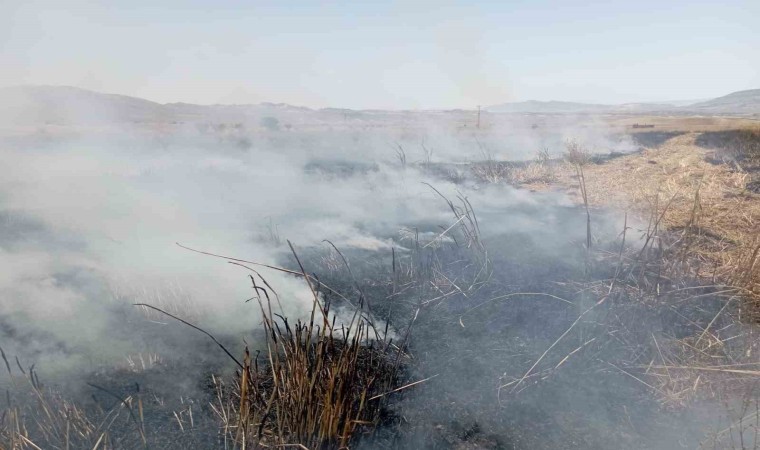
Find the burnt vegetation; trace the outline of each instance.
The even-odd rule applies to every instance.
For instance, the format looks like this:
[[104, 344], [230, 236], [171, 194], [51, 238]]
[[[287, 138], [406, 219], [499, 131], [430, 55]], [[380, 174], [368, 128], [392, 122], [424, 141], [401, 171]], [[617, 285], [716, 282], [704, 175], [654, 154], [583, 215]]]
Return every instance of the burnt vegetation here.
[[[259, 309], [262, 322], [241, 353], [180, 315], [143, 305], [167, 320], [176, 321], [211, 342], [227, 363], [207, 369], [190, 397], [177, 382], [175, 391], [128, 382], [90, 383], [86, 389], [92, 400], [72, 400], [12, 355], [1, 355], [10, 379], [1, 420], [0, 445], [6, 449], [275, 448], [531, 448], [756, 448], [759, 416], [757, 381], [760, 374], [757, 333], [760, 243], [728, 239], [712, 229], [705, 212], [709, 193], [701, 182], [686, 196], [659, 191], [648, 197], [640, 220], [613, 220], [619, 214], [597, 206], [587, 184], [596, 175], [588, 169], [599, 162], [579, 142], [569, 141], [561, 159], [543, 151], [526, 163], [499, 162], [483, 149], [484, 160], [469, 165], [469, 176], [484, 184], [547, 184], [557, 181], [559, 171], [569, 172], [580, 197], [579, 205], [551, 212], [564, 219], [532, 232], [501, 231], [497, 223], [484, 221], [468, 196], [447, 197], [430, 184], [430, 189], [451, 214], [447, 224], [413, 223], [389, 238], [391, 249], [343, 252], [328, 242], [323, 247], [291, 248], [291, 257], [280, 266], [210, 254], [245, 270], [251, 285], [250, 307]], [[756, 130], [700, 135], [696, 144], [722, 151], [748, 173], [760, 160]], [[303, 282], [312, 296], [309, 315], [293, 319], [285, 315], [277, 289], [266, 280], [265, 270], [283, 272]], [[376, 166], [349, 167], [319, 163], [306, 170], [337, 177], [350, 171], [375, 172]], [[140, 372], [158, 371], [171, 382], [174, 366], [142, 361]], [[663, 135], [656, 132], [641, 145], [656, 145], [680, 134]], [[720, 260], [729, 245], [738, 256]], [[424, 169], [436, 170], [427, 150]], [[398, 162], [407, 165], [405, 152], [399, 145]]]

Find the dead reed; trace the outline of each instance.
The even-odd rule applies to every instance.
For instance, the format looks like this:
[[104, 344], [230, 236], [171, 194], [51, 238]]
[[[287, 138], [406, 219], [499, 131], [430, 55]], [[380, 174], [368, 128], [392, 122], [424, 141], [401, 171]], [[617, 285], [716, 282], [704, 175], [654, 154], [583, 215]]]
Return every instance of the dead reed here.
[[[274, 296], [279, 306], [279, 296], [257, 271], [250, 277], [263, 320], [264, 350], [252, 357], [247, 348], [242, 363], [230, 355], [240, 368], [229, 385], [219, 378], [214, 378], [216, 401], [211, 405], [221, 424], [225, 448], [230, 444], [234, 448], [247, 449], [290, 446], [311, 449], [348, 448], [358, 435], [370, 433], [381, 422], [386, 396], [398, 391], [399, 374], [406, 357], [400, 346], [385, 338], [387, 331], [381, 336], [370, 317], [362, 297], [355, 306], [349, 323], [336, 325], [336, 315], [331, 313], [331, 303], [321, 301], [320, 288], [324, 286], [306, 272], [293, 246], [289, 243], [301, 275], [313, 294], [312, 307], [308, 319], [297, 319], [294, 324], [273, 309], [272, 300]], [[274, 268], [289, 273], [298, 273], [291, 270]]]
[[[78, 449], [83, 448], [105, 450], [119, 448], [147, 448], [142, 398], [138, 395], [122, 397], [104, 388], [92, 386], [117, 399], [116, 404], [109, 410], [100, 412], [97, 416], [52, 390], [43, 386], [32, 366], [25, 371], [19, 363], [20, 376], [14, 375], [3, 353], [8, 372], [14, 384], [21, 382], [23, 386], [16, 386], [13, 396], [7, 391], [6, 396], [7, 405], [0, 418], [0, 448], [11, 450], [46, 449]], [[132, 433], [124, 433], [124, 429], [132, 429]]]

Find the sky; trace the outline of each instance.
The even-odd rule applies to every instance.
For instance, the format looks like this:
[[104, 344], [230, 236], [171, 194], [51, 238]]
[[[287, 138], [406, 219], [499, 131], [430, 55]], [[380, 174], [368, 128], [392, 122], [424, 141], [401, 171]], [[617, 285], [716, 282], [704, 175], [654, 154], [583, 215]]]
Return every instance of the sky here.
[[760, 0], [690, 1], [450, 1], [367, 1], [355, 2], [279, 1], [68, 1], [0, 0], [0, 87], [27, 84], [65, 85], [144, 98], [162, 103], [183, 102], [204, 104], [278, 102], [314, 107], [398, 109], [468, 108], [524, 100], [554, 100], [602, 103], [706, 99], [760, 86]]

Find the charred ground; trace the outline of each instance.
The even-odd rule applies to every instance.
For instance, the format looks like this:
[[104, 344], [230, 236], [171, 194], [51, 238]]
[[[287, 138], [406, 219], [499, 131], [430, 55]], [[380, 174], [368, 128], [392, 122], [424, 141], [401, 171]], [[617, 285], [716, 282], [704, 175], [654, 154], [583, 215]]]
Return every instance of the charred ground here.
[[[421, 161], [406, 160], [403, 144], [394, 168], [409, 177], [425, 174], [429, 196], [424, 199], [448, 210], [447, 220], [410, 218], [391, 231], [375, 222], [357, 226], [387, 245], [372, 249], [323, 244], [290, 247], [270, 220], [267, 238], [284, 250], [279, 261], [243, 261], [227, 256], [216, 259], [242, 265], [241, 282], [251, 286], [250, 308], [260, 311], [260, 323], [252, 323], [245, 351], [238, 337], [211, 331], [218, 344], [176, 318], [202, 326], [203, 316], [177, 302], [162, 311], [115, 306], [117, 322], [126, 323], [146, 342], [163, 341], [154, 354], [137, 355], [120, 369], [88, 371], [79, 384], [50, 383], [15, 355], [4, 355], [10, 381], [2, 432], [3, 446], [10, 448], [253, 448], [289, 445], [310, 448], [681, 448], [753, 448], [757, 444], [758, 396], [755, 385], [760, 369], [757, 357], [758, 221], [760, 201], [755, 190], [757, 132], [723, 118], [717, 123], [668, 122], [655, 117], [656, 131], [629, 131], [626, 119], [608, 118], [621, 136], [629, 136], [640, 148], [621, 154], [595, 153], [578, 141], [519, 162], [504, 161], [491, 147], [494, 141], [472, 140], [480, 159], [463, 164], [437, 163], [426, 150]], [[305, 315], [290, 318], [279, 303], [288, 301], [268, 274], [273, 270], [301, 284], [313, 298]], [[337, 164], [323, 160], [303, 166], [307, 177], [360, 179], [383, 171], [374, 165]], [[161, 358], [159, 353], [188, 346], [187, 358]], [[474, 189], [495, 195], [476, 200], [462, 193]], [[438, 192], [438, 183], [462, 188]], [[6, 337], [13, 338], [11, 323], [2, 326]], [[291, 141], [297, 138], [269, 135], [269, 139]], [[21, 226], [6, 221], [16, 237]], [[39, 235], [45, 228], [27, 227]]]

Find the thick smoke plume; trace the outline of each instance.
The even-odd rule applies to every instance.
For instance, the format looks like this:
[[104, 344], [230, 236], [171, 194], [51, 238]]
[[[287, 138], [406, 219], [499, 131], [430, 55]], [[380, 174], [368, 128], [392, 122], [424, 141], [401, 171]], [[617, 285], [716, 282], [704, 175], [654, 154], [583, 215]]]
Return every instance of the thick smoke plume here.
[[[4, 299], [2, 306], [9, 334], [20, 337], [5, 344], [10, 352], [48, 364], [77, 354], [94, 362], [139, 350], [115, 322], [110, 312], [138, 302], [156, 303], [205, 320], [205, 325], [242, 333], [257, 325], [256, 311], [242, 303], [251, 293], [238, 270], [181, 249], [176, 242], [222, 254], [276, 263], [283, 256], [285, 238], [307, 248], [328, 240], [340, 248], [389, 249], [399, 229], [416, 223], [447, 224], [452, 219], [443, 204], [423, 180], [449, 195], [461, 189], [485, 212], [511, 211], [509, 220], [497, 219], [499, 228], [527, 231], [548, 220], [557, 220], [551, 209], [536, 205], [568, 204], [559, 197], [537, 197], [505, 187], [481, 189], [437, 178], [422, 170], [426, 165], [467, 162], [485, 158], [522, 159], [551, 144], [558, 153], [562, 140], [577, 133], [565, 122], [557, 129], [533, 130], [517, 118], [514, 123], [494, 119], [490, 132], [472, 136], [472, 114], [369, 113], [288, 110], [267, 129], [261, 119], [225, 111], [200, 120], [159, 124], [117, 121], [134, 111], [117, 102], [112, 105], [89, 93], [47, 90], [37, 92], [47, 107], [38, 107], [39, 98], [14, 92], [3, 105], [6, 115], [37, 126], [32, 129], [20, 125], [6, 127], [0, 164], [4, 171], [0, 181], [3, 275], [0, 285]], [[302, 284], [271, 273], [294, 316], [308, 304], [308, 291]], [[608, 138], [598, 131], [595, 144], [607, 148]], [[106, 346], [102, 338], [119, 331], [119, 336]], [[539, 208], [517, 216], [514, 207]], [[398, 159], [399, 149], [405, 153], [403, 165]], [[219, 115], [230, 122], [216, 122]]]

